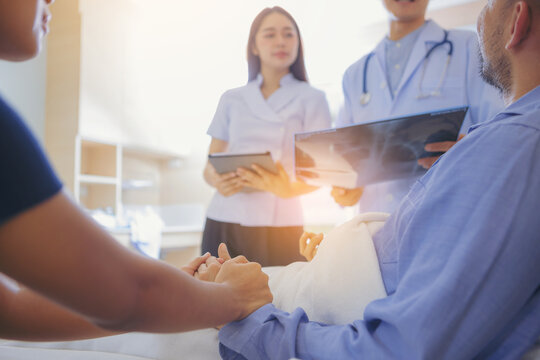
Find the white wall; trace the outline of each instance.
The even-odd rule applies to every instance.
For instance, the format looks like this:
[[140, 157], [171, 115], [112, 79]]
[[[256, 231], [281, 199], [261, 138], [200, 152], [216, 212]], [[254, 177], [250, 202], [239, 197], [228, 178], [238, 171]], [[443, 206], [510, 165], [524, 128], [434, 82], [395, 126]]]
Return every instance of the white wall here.
[[40, 55], [35, 59], [19, 63], [12, 63], [4, 61], [0, 61], [0, 95], [12, 105], [15, 107], [32, 130], [42, 144], [44, 139], [45, 117], [46, 70], [46, 53], [45, 48]]
[[[198, 10], [186, 5], [186, 1], [161, 0], [146, 2], [123, 0], [134, 9], [128, 26], [117, 18], [116, 26], [123, 25], [126, 30], [138, 29], [129, 40], [131, 45], [140, 49], [138, 62], [153, 63], [157, 74], [138, 72], [141, 63], [132, 64], [131, 75], [155, 79], [138, 79], [127, 81], [129, 86], [142, 81], [138, 96], [152, 94], [159, 99], [149, 99], [162, 104], [171, 104], [159, 108], [157, 116], [168, 116], [167, 122], [175, 128], [181, 127], [185, 129], [180, 141], [192, 141], [187, 147], [195, 154], [205, 150], [208, 139], [204, 134], [220, 94], [226, 89], [244, 84], [247, 69], [244, 56], [248, 28], [253, 16], [263, 7], [277, 4], [285, 7], [296, 17], [301, 29], [305, 44], [307, 66], [312, 83], [326, 91], [334, 113], [339, 105], [341, 93], [339, 83], [341, 74], [348, 65], [371, 47], [379, 37], [372, 33], [366, 36], [365, 31], [372, 23], [383, 20], [385, 16], [379, 0], [334, 1], [324, 0], [301, 2], [290, 0], [273, 1], [261, 0], [204, 1]], [[39, 140], [43, 142], [45, 116], [46, 49], [35, 59], [20, 63], [0, 62], [0, 94], [17, 109]], [[431, 0], [429, 8], [434, 9], [470, 2], [472, 0]], [[171, 90], [155, 93], [151, 82], [157, 78], [168, 78]], [[219, 61], [199, 59], [195, 56], [207, 47], [214, 48], [214, 54], [221, 54]], [[98, 41], [103, 41], [111, 29], [101, 29]], [[204, 99], [193, 103], [183, 101], [187, 98]], [[154, 52], [148, 52], [146, 46], [153, 43]], [[165, 39], [159, 29], [166, 31], [170, 37]], [[214, 18], [205, 11], [209, 8], [213, 8]], [[161, 22], [157, 32], [148, 31]], [[131, 104], [141, 101], [141, 97], [135, 97]], [[141, 18], [148, 27], [139, 27]], [[175, 136], [173, 131], [167, 131], [164, 135]], [[103, 3], [110, 10], [112, 5], [107, 1]], [[178, 72], [166, 75], [171, 69]], [[229, 16], [220, 16], [233, 11]], [[164, 43], [168, 47], [163, 51]], [[140, 89], [149, 89], [146, 93]]]
[[220, 96], [225, 90], [245, 84], [247, 79], [246, 45], [250, 24], [257, 13], [266, 6], [281, 5], [297, 19], [303, 37], [308, 74], [313, 85], [326, 91], [335, 114], [341, 100], [341, 76], [346, 67], [370, 48], [380, 36], [366, 30], [368, 25], [386, 19], [380, 0], [355, 1], [315, 0], [308, 2], [293, 0], [207, 0], [199, 2], [171, 0], [140, 1], [136, 0], [81, 0], [82, 29], [80, 131], [86, 136], [143, 145], [186, 154], [183, 160], [174, 167], [163, 166], [160, 195], [162, 204], [187, 203], [208, 203], [213, 191], [202, 179], [209, 138], [206, 133]]

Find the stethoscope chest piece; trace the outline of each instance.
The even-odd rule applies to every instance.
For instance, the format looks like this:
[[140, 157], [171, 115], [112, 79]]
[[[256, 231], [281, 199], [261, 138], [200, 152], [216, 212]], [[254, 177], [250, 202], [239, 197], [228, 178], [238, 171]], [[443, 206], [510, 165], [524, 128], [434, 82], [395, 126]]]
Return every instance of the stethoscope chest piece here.
[[360, 97], [360, 104], [364, 106], [368, 104], [370, 102], [371, 98], [371, 94], [367, 92], [364, 92]]

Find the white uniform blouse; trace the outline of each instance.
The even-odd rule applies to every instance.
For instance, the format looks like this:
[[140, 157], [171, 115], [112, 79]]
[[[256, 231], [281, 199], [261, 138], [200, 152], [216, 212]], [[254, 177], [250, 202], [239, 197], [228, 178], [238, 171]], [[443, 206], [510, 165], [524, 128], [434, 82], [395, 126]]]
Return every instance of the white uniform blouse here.
[[[329, 128], [331, 124], [331, 116], [324, 92], [311, 87], [308, 83], [294, 79], [291, 73], [281, 78], [280, 87], [266, 100], [259, 89], [263, 80], [261, 76], [242, 87], [227, 91], [222, 95], [212, 122], [207, 132], [211, 137], [229, 142], [228, 152], [239, 153], [270, 151], [274, 161], [280, 160], [289, 175], [294, 180], [293, 168], [294, 164], [294, 133]], [[208, 208], [207, 217], [217, 221], [241, 224], [245, 226], [299, 226], [303, 224], [301, 206], [299, 198], [282, 199], [268, 192], [238, 193], [229, 197], [225, 197], [216, 192]]]

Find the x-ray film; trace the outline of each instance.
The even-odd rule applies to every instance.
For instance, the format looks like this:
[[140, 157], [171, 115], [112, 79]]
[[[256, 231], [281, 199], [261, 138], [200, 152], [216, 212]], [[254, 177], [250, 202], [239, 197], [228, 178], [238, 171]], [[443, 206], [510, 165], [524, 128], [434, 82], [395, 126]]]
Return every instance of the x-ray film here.
[[468, 108], [463, 107], [421, 114], [319, 131], [299, 133], [295, 134], [295, 174], [298, 179], [314, 185], [329, 185], [353, 188], [370, 184], [403, 178], [416, 177], [426, 172], [417, 162], [419, 158], [442, 155], [425, 151], [425, 144], [444, 141], [456, 141]]

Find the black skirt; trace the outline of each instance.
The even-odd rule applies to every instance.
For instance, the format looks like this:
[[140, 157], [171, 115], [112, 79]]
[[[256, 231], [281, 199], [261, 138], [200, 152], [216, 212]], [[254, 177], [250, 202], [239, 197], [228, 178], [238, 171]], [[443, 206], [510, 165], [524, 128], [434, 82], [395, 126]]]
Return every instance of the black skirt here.
[[202, 254], [209, 252], [216, 257], [219, 244], [223, 242], [227, 245], [229, 252], [232, 257], [243, 255], [250, 261], [254, 261], [264, 266], [278, 266], [287, 265], [296, 261], [305, 261], [304, 257], [299, 254], [299, 239], [303, 232], [303, 226], [275, 227], [253, 227], [243, 226], [239, 224], [222, 222], [207, 218], [203, 234], [202, 245]]

